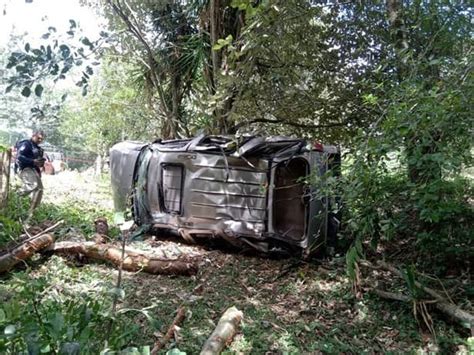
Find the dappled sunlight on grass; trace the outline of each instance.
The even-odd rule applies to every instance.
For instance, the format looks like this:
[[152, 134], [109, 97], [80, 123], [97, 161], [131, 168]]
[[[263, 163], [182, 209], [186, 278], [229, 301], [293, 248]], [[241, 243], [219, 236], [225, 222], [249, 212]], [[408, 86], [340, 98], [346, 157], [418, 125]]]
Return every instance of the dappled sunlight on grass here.
[[110, 178], [108, 175], [100, 176], [95, 176], [93, 170], [88, 170], [83, 172], [79, 172], [74, 170], [67, 170], [54, 175], [43, 175], [42, 179], [45, 188], [44, 201], [58, 205], [62, 204], [71, 200], [76, 200], [104, 209], [113, 210], [113, 203], [110, 184]]
[[[223, 312], [229, 307], [234, 305], [244, 313], [244, 319], [239, 333], [227, 353], [261, 354], [269, 351], [276, 353], [312, 353], [320, 351], [325, 353], [403, 351], [426, 346], [409, 306], [383, 302], [367, 294], [361, 299], [356, 299], [351, 292], [351, 287], [344, 273], [344, 265], [325, 264], [329, 272], [322, 271], [317, 265], [305, 264], [296, 268], [284, 277], [277, 277], [288, 265], [288, 260], [276, 260], [229, 254], [196, 246], [178, 244], [171, 247], [168, 242], [159, 242], [157, 248], [179, 251], [201, 256], [200, 270], [197, 275], [190, 277], [154, 275], [124, 271], [122, 281], [123, 297], [119, 298], [118, 309], [131, 319], [139, 329], [133, 344], [150, 344], [162, 334], [172, 322], [175, 310], [183, 304], [186, 309], [186, 317], [176, 334], [176, 341], [171, 341], [168, 347], [176, 347], [190, 354], [197, 353], [214, 328]], [[47, 293], [55, 298], [67, 294], [95, 294], [110, 302], [117, 273], [106, 264], [91, 264], [78, 268], [54, 256], [47, 263], [32, 270], [31, 275], [47, 275], [53, 282]], [[151, 246], [146, 241], [131, 245], [137, 249], [150, 251]], [[156, 328], [150, 326], [149, 315], [156, 319]], [[457, 335], [446, 329], [441, 334]]]
[[[189, 354], [198, 353], [225, 310], [234, 305], [245, 314], [241, 327], [232, 344], [224, 353], [260, 354], [269, 353], [297, 354], [302, 353], [348, 353], [409, 352], [428, 348], [430, 340], [413, 317], [410, 305], [382, 301], [368, 293], [362, 293], [360, 299], [354, 296], [346, 271], [344, 257], [331, 260], [305, 261], [293, 259], [273, 259], [259, 255], [244, 255], [219, 249], [212, 249], [207, 245], [193, 245], [168, 237], [158, 236], [143, 235], [140, 240], [127, 242], [127, 248], [160, 258], [192, 257], [196, 259], [199, 267], [198, 273], [192, 277], [153, 275], [140, 272], [123, 272], [121, 290], [115, 289], [118, 272], [112, 265], [74, 257], [66, 259], [54, 256], [46, 260], [30, 259], [28, 272], [19, 271], [21, 281], [17, 282], [15, 275], [0, 281], [0, 300], [7, 301], [15, 294], [15, 288], [27, 287], [29, 281], [46, 280], [40, 292], [42, 297], [56, 301], [74, 299], [81, 305], [82, 298], [95, 299], [102, 312], [110, 312], [114, 295], [119, 295], [117, 307], [118, 313], [132, 330], [127, 345], [139, 346], [153, 343], [166, 332], [180, 306], [186, 307], [186, 317], [165, 349], [177, 348]], [[67, 184], [55, 190], [56, 184], [62, 185], [59, 175], [45, 178], [51, 190], [45, 202], [35, 214], [35, 219], [54, 221], [64, 218], [65, 224], [56, 230], [58, 240], [87, 239], [93, 235], [94, 219], [104, 214], [111, 221], [112, 211], [104, 207], [110, 202], [107, 193], [97, 195], [92, 187], [75, 187]], [[463, 338], [440, 318], [435, 322], [441, 349], [453, 349], [454, 344], [462, 344]], [[78, 185], [93, 184], [89, 178], [72, 173], [63, 177], [75, 176]], [[385, 276], [374, 273], [377, 280], [383, 280]]]
[[316, 290], [323, 292], [327, 292], [336, 291], [339, 289], [343, 289], [347, 290], [350, 282], [347, 278], [342, 281], [333, 281], [329, 282], [327, 281], [322, 281], [316, 282]]
[[65, 263], [63, 258], [55, 256], [52, 256], [51, 260], [39, 268], [38, 272], [51, 279], [52, 289], [58, 292], [64, 292], [77, 295], [86, 294], [90, 294], [101, 295], [108, 294], [113, 286], [113, 275], [105, 267], [101, 267], [86, 265], [80, 268], [72, 267], [68, 267]]
[[269, 351], [280, 353], [295, 353], [321, 351], [330, 353], [380, 351], [405, 351], [422, 345], [417, 323], [412, 317], [410, 307], [381, 302], [367, 295], [361, 301], [354, 298], [342, 265], [330, 265], [331, 273], [320, 272], [314, 265], [306, 265], [290, 273], [287, 277], [275, 280], [276, 276], [288, 264], [287, 260], [273, 260], [237, 255], [224, 254], [216, 251], [207, 251], [204, 256], [210, 261], [201, 264], [201, 269], [195, 277], [168, 277], [126, 273], [124, 287], [132, 296], [123, 299], [123, 307], [142, 307], [153, 303], [157, 304], [156, 315], [165, 324], [170, 324], [173, 311], [183, 304], [188, 310], [187, 316], [181, 327], [179, 343], [170, 345], [192, 354], [198, 352], [225, 309], [233, 305], [243, 311], [244, 319], [240, 332], [230, 349], [248, 354], [257, 354]]
[[244, 334], [237, 334], [234, 338], [234, 340], [227, 351], [225, 351], [221, 354], [243, 354], [251, 354], [253, 349], [252, 342], [247, 339]]

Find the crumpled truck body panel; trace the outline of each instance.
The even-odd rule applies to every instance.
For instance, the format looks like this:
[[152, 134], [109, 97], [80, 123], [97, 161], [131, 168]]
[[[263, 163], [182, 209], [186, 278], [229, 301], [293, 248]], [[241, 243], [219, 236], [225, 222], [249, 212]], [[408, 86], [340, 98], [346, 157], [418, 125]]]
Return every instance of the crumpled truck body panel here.
[[110, 157], [114, 202], [117, 210], [123, 210], [128, 195], [132, 195], [134, 217], [137, 224], [148, 224], [177, 233], [184, 239], [193, 242], [200, 238], [222, 238], [237, 246], [251, 246], [262, 251], [283, 248], [308, 255], [325, 244], [327, 229], [327, 199], [318, 197], [318, 191], [304, 182], [310, 174], [323, 175], [327, 170], [329, 156], [340, 153], [333, 146], [326, 150], [308, 148], [307, 141], [282, 137], [248, 137], [238, 143], [233, 137], [215, 136], [200, 136], [193, 139], [165, 141], [148, 144], [133, 142], [123, 142], [112, 147]]

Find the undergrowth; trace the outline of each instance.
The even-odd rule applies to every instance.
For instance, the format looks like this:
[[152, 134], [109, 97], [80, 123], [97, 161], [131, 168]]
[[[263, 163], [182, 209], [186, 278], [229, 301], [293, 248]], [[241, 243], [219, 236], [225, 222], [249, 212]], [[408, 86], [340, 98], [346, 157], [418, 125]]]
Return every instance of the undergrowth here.
[[[429, 352], [454, 353], [458, 347], [469, 348], [465, 332], [448, 323], [438, 314], [432, 312], [437, 338], [436, 344], [413, 316], [411, 305], [382, 301], [367, 292], [359, 299], [353, 295], [350, 281], [345, 272], [342, 260], [335, 260], [324, 267], [304, 262], [280, 279], [277, 275], [291, 264], [291, 260], [274, 260], [217, 252], [208, 252], [196, 247], [203, 255], [204, 263], [195, 277], [171, 277], [138, 273], [125, 273], [121, 290], [115, 288], [115, 275], [111, 268], [99, 264], [91, 264], [80, 267], [56, 256], [28, 261], [27, 270], [12, 272], [0, 279], [0, 353], [10, 354], [31, 353], [83, 354], [118, 353], [147, 354], [159, 333], [164, 334], [173, 320], [175, 310], [183, 304], [187, 309], [186, 317], [175, 337], [160, 353], [179, 354], [197, 354], [225, 310], [233, 305], [243, 311], [244, 319], [239, 332], [225, 354], [239, 353], [248, 354], [280, 353], [285, 354], [314, 353]], [[69, 199], [60, 205], [45, 203], [36, 211], [33, 222], [64, 220], [64, 225], [55, 232], [59, 238], [69, 233], [91, 236], [94, 226], [93, 221], [100, 215], [112, 220], [111, 212], [81, 201]], [[26, 215], [28, 200], [13, 194], [3, 217], [0, 244], [17, 237], [22, 231], [21, 221]], [[400, 221], [400, 225], [411, 215], [403, 210], [404, 203], [400, 200], [391, 216], [391, 222]], [[376, 202], [378, 217], [385, 213], [383, 195]], [[119, 297], [118, 312], [112, 313], [112, 303], [115, 296]], [[393, 188], [394, 197], [399, 189]], [[384, 237], [391, 234], [385, 229]], [[180, 247], [173, 243], [172, 249]]]
[[[0, 327], [4, 330], [0, 334], [0, 354], [37, 354], [41, 353], [60, 354], [96, 354], [102, 351], [111, 351], [132, 347], [141, 327], [133, 322], [134, 315], [125, 310], [112, 314], [111, 307], [114, 291], [112, 275], [93, 267], [74, 268], [68, 267], [62, 258], [53, 256], [44, 265], [12, 274], [9, 279], [0, 280]], [[155, 321], [151, 317], [149, 322]]]
[[[437, 344], [414, 318], [411, 305], [382, 301], [368, 292], [358, 299], [352, 294], [350, 282], [344, 274], [343, 265], [333, 265], [330, 271], [307, 264], [293, 271], [283, 278], [275, 280], [276, 270], [287, 264], [289, 260], [269, 261], [253, 257], [220, 255], [216, 258], [209, 256], [215, 266], [207, 267], [198, 274], [196, 279], [158, 277], [147, 275], [125, 277], [124, 288], [127, 294], [138, 294], [143, 297], [127, 298], [123, 301], [126, 307], [146, 307], [149, 302], [156, 302], [155, 313], [163, 325], [161, 332], [165, 331], [173, 319], [175, 310], [183, 303], [187, 310], [186, 320], [180, 326], [176, 342], [171, 342], [168, 349], [176, 347], [188, 354], [198, 353], [224, 311], [233, 304], [244, 313], [241, 329], [231, 346], [224, 353], [262, 354], [269, 353], [287, 354], [316, 353], [332, 354], [345, 353], [409, 353], [429, 351], [444, 353], [452, 353], [460, 346], [467, 348], [466, 335], [434, 313]], [[145, 344], [152, 336], [149, 330], [142, 334], [142, 340]]]
[[[46, 220], [54, 223], [63, 220], [62, 226], [58, 229], [59, 234], [63, 234], [72, 229], [86, 238], [94, 233], [94, 221], [99, 217], [105, 217], [109, 221], [113, 221], [113, 214], [110, 210], [106, 210], [79, 200], [70, 199], [59, 205], [51, 203], [42, 203], [35, 211], [32, 220], [28, 223], [32, 225], [41, 223]], [[16, 239], [20, 234], [24, 233], [23, 226], [28, 214], [29, 203], [29, 198], [20, 196], [13, 190], [9, 196], [7, 205], [0, 215], [0, 247], [8, 242]], [[110, 236], [115, 237], [119, 234], [118, 229], [112, 226], [110, 230]]]

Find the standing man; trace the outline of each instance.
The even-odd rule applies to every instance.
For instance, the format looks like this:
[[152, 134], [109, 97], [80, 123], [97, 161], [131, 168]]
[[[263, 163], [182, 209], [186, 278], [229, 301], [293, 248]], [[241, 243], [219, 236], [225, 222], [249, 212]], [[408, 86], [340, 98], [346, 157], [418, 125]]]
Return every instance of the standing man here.
[[40, 170], [44, 165], [45, 160], [43, 156], [43, 149], [38, 145], [43, 141], [45, 136], [43, 130], [37, 130], [33, 132], [31, 139], [26, 139], [18, 143], [17, 148], [16, 162], [19, 170], [19, 176], [22, 182], [21, 195], [31, 195], [31, 203], [28, 215], [28, 220], [32, 217], [34, 209], [40, 204], [43, 193], [43, 185], [41, 179], [41, 172]]

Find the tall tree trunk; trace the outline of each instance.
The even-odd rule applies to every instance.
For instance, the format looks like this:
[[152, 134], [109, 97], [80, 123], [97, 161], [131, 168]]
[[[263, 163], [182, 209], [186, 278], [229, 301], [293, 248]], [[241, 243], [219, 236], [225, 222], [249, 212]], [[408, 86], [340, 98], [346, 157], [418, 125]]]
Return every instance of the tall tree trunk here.
[[[406, 138], [405, 146], [408, 163], [407, 169], [408, 173], [408, 177], [415, 185], [441, 178], [441, 171], [436, 164], [420, 164], [419, 160], [428, 155], [435, 154], [438, 150], [437, 144], [442, 136], [441, 132], [434, 130], [431, 132], [431, 141], [427, 142], [426, 132], [424, 138], [419, 132], [412, 130]], [[404, 10], [402, 0], [387, 0], [387, 10], [389, 22], [391, 27], [392, 39], [395, 48], [397, 63], [397, 69], [398, 79], [400, 83], [410, 78], [410, 69], [406, 60], [408, 53], [405, 52], [409, 49], [409, 42], [407, 36], [406, 22], [403, 17]], [[427, 87], [426, 90], [431, 89], [432, 83], [439, 80], [439, 71], [436, 66], [430, 65], [430, 72], [423, 73]], [[437, 8], [432, 8], [431, 19], [435, 24], [431, 31], [434, 35], [440, 28], [439, 24], [435, 21]], [[415, 7], [414, 11], [416, 14], [419, 10]], [[417, 119], [415, 111], [413, 119]], [[421, 46], [425, 45], [424, 42]]]
[[[210, 0], [210, 33], [211, 47], [216, 44], [220, 36], [219, 26], [220, 16], [220, 0]], [[211, 53], [212, 62], [213, 78], [213, 88], [215, 93], [217, 86], [217, 80], [221, 62], [221, 56], [219, 51], [212, 50]]]
[[181, 81], [178, 74], [173, 74], [172, 79], [171, 88], [172, 102], [172, 121], [169, 123], [172, 125], [175, 136], [172, 138], [177, 138], [178, 133], [179, 129], [179, 123], [181, 120], [181, 99], [180, 95], [181, 87]]
[[[220, 90], [227, 90], [226, 97], [219, 107], [215, 109], [214, 114], [216, 121], [217, 133], [226, 134], [232, 126], [229, 121], [229, 117], [234, 105], [237, 90], [232, 86], [223, 88], [219, 80], [221, 70], [226, 70], [222, 67], [227, 67], [231, 64], [226, 62], [226, 49], [215, 51], [211, 48], [210, 59], [211, 70], [204, 69], [205, 76], [208, 80], [208, 85], [211, 95], [215, 94]], [[210, 43], [212, 48], [219, 40], [225, 38], [230, 35], [235, 39], [239, 38], [242, 27], [244, 23], [244, 13], [240, 10], [230, 7], [230, 0], [210, 0], [208, 11], [208, 22], [207, 29], [210, 34]]]
[[396, 51], [397, 65], [397, 70], [399, 81], [403, 81], [405, 77], [405, 62], [402, 51], [408, 49], [409, 47], [406, 35], [405, 23], [403, 19], [403, 4], [401, 0], [387, 0], [387, 10], [391, 31], [391, 35], [394, 46]]
[[[220, 17], [221, 7], [220, 0], [210, 0], [210, 33], [211, 49], [212, 69], [212, 81], [211, 85], [212, 90], [212, 94], [216, 94], [218, 89], [219, 73], [221, 67], [222, 57], [222, 53], [220, 49], [219, 51], [212, 49], [212, 48], [217, 42], [219, 38], [220, 38], [224, 35], [221, 30], [222, 26], [221, 22], [222, 20], [221, 15]], [[214, 112], [218, 127], [219, 133], [225, 133], [225, 120], [222, 116], [222, 111], [220, 108], [216, 108]]]

